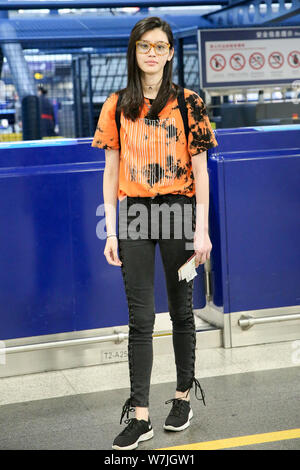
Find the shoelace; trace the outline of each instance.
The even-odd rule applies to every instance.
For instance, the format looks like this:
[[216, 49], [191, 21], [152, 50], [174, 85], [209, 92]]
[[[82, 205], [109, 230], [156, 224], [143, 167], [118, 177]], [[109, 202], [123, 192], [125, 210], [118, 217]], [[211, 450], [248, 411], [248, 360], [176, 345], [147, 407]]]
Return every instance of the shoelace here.
[[174, 398], [169, 400], [168, 400], [164, 403], [167, 404], [172, 402], [172, 408], [170, 412], [170, 414], [175, 416], [178, 417], [180, 416], [182, 411], [183, 411], [183, 403], [185, 400], [179, 398], [179, 399]]
[[[201, 387], [200, 383], [199, 382], [196, 378], [193, 378], [193, 380], [191, 386], [189, 390], [192, 388], [194, 382], [195, 384], [195, 395], [198, 400], [202, 400], [204, 405], [205, 406], [206, 406], [205, 399], [205, 395], [204, 391]], [[197, 389], [198, 387], [201, 393], [201, 398], [198, 398], [197, 393]]]
[[123, 422], [129, 425], [119, 434], [123, 436], [126, 435], [132, 431], [132, 429], [139, 425], [139, 423], [137, 419], [135, 418], [126, 419], [126, 420]]
[[131, 398], [127, 399], [123, 407], [120, 422], [121, 425], [122, 423], [122, 421], [126, 413], [127, 417], [127, 420], [125, 422], [129, 420], [129, 412], [131, 412], [135, 411], [135, 409], [131, 404]]
[[[195, 397], [199, 400], [203, 401], [204, 406], [206, 406], [205, 399], [205, 395], [204, 391], [201, 386], [199, 382], [196, 378], [193, 378], [190, 386], [188, 389], [185, 399], [188, 395], [193, 386], [194, 383], [195, 385]], [[183, 401], [180, 399], [172, 399], [165, 402], [166, 404], [171, 402], [175, 400], [179, 400]], [[197, 389], [199, 389], [201, 394], [201, 395], [200, 399], [197, 395]]]

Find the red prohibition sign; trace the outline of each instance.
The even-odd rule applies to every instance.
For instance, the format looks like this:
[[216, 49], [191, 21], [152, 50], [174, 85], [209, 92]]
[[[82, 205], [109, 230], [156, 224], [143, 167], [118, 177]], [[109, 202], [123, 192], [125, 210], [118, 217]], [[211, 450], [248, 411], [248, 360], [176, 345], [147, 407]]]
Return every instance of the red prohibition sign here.
[[300, 65], [300, 51], [299, 51], [293, 50], [295, 51], [291, 51], [288, 56], [288, 63], [290, 66], [294, 68], [298, 68]]
[[283, 64], [284, 62], [284, 58], [281, 52], [275, 51], [269, 55], [268, 60], [270, 66], [275, 69], [279, 69]]
[[243, 69], [246, 63], [245, 57], [242, 54], [238, 53], [234, 53], [230, 58], [230, 65], [233, 70], [239, 71]]
[[224, 56], [220, 54], [215, 54], [211, 57], [210, 61], [210, 65], [213, 70], [218, 72], [224, 69], [226, 64], [226, 60]]
[[249, 63], [251, 67], [255, 70], [259, 70], [260, 69], [264, 66], [265, 62], [265, 57], [259, 52], [255, 52], [251, 54], [249, 58]]

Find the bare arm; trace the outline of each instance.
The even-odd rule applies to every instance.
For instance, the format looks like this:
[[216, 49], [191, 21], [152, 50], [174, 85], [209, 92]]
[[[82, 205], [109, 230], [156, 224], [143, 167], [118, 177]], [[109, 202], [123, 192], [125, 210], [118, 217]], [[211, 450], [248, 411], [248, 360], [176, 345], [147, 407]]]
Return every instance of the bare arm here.
[[106, 161], [103, 179], [103, 193], [105, 208], [106, 225], [107, 229], [107, 235], [116, 234], [116, 214], [118, 198], [118, 191], [119, 169], [119, 150], [105, 150], [105, 157]]
[[[203, 230], [208, 231], [208, 222], [209, 200], [209, 182], [207, 170], [207, 151], [205, 151], [192, 157], [192, 168], [195, 180], [196, 199], [197, 205], [199, 204], [200, 211], [197, 210], [196, 225], [196, 231], [203, 229]], [[200, 213], [202, 215], [200, 218]]]
[[209, 203], [209, 181], [207, 169], [207, 151], [205, 151], [192, 157], [192, 167], [195, 180], [196, 202], [196, 225], [194, 239], [194, 245], [196, 253], [196, 266], [198, 261], [202, 265], [209, 257], [212, 246], [210, 240], [208, 232], [209, 224], [208, 225]]
[[[105, 150], [105, 159], [106, 161], [103, 179], [103, 194], [104, 200], [107, 235], [116, 234], [116, 220], [118, 196], [119, 172], [119, 150]], [[118, 257], [117, 251], [118, 243], [117, 237], [109, 237], [107, 240], [104, 253], [109, 264], [119, 266], [122, 264]]]

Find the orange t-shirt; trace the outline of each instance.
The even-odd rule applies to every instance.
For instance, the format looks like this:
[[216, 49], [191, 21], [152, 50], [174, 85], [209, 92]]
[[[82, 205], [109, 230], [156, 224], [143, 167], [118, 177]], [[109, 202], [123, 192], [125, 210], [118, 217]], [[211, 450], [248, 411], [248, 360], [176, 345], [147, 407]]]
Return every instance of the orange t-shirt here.
[[[189, 134], [188, 143], [186, 139], [184, 126], [177, 100], [169, 100], [159, 115], [159, 120], [150, 120], [146, 117], [151, 101], [145, 97], [145, 103], [139, 118], [134, 122], [124, 117], [122, 111], [120, 118], [120, 135], [121, 143], [118, 196], [119, 202], [127, 196], [138, 197], [152, 197], [159, 194], [182, 194], [192, 197], [195, 193], [194, 176], [192, 170], [191, 157], [218, 145], [208, 117], [205, 104], [198, 94], [188, 89], [184, 89], [184, 96], [188, 112]], [[112, 93], [106, 100], [102, 107], [92, 144], [93, 147], [116, 150], [120, 148], [117, 128], [115, 118], [115, 114], [118, 97], [117, 93]]]

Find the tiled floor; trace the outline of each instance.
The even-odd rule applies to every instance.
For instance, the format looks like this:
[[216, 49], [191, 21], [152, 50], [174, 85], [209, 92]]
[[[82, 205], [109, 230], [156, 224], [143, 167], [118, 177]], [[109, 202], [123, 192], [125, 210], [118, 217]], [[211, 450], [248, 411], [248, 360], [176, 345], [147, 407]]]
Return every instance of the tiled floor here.
[[[120, 389], [129, 387], [128, 362], [119, 362], [121, 363], [108, 364], [28, 375], [0, 379], [0, 405], [59, 397], [84, 393], [90, 393], [100, 391]], [[228, 349], [221, 348], [211, 349], [197, 349], [196, 354], [196, 377], [200, 379], [206, 377], [211, 377], [255, 371], [294, 367], [300, 364], [300, 353], [296, 354], [295, 346], [297, 342], [293, 341]], [[173, 353], [154, 356], [154, 360], [151, 380], [152, 384], [173, 382], [176, 376]]]
[[[204, 349], [196, 351], [196, 375], [206, 393], [207, 407], [196, 399], [192, 390], [191, 400], [194, 412], [194, 417], [189, 428], [181, 433], [168, 433], [161, 428], [171, 405], [165, 405], [164, 401], [173, 397], [175, 386], [175, 370], [173, 354], [154, 357], [150, 397], [150, 413], [155, 433], [154, 438], [140, 445], [140, 449], [152, 449], [252, 434], [273, 432], [300, 427], [300, 381], [299, 354], [295, 354], [295, 341], [231, 349]], [[0, 426], [2, 430], [0, 437], [0, 449], [111, 449], [111, 441], [122, 428], [119, 424], [121, 409], [129, 394], [128, 362], [89, 367], [0, 379]], [[300, 449], [299, 439], [268, 444], [268, 448], [281, 449]], [[266, 448], [265, 444], [257, 444], [257, 448]]]

